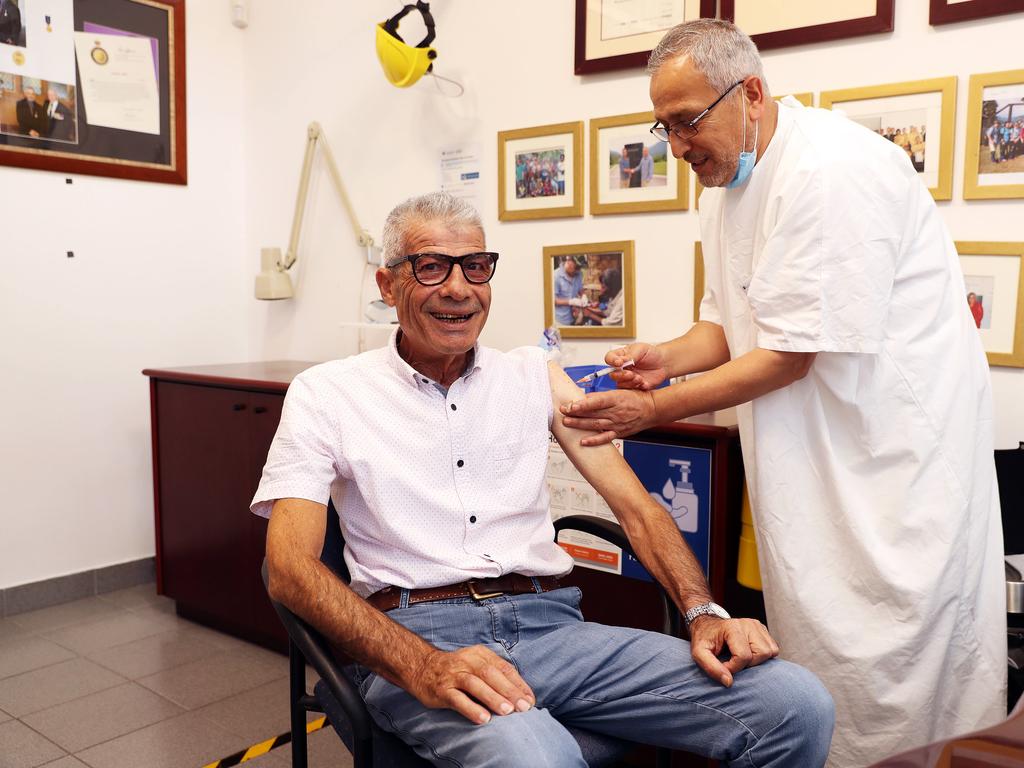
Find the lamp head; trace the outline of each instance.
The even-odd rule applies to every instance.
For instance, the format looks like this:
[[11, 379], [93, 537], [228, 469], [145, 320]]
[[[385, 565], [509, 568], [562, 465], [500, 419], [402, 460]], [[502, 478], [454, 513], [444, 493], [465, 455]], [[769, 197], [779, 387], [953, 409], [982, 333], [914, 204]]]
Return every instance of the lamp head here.
[[294, 297], [294, 291], [290, 277], [282, 264], [280, 248], [261, 248], [261, 271], [255, 281], [255, 298], [263, 300], [269, 300], [288, 299]]

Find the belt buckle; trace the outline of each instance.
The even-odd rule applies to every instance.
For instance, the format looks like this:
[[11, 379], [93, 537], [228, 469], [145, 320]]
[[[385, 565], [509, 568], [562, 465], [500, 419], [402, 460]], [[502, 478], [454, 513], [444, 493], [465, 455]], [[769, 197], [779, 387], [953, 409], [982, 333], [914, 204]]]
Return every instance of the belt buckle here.
[[500, 591], [487, 592], [483, 593], [477, 591], [475, 580], [468, 580], [468, 587], [470, 595], [474, 600], [479, 602], [485, 600], [504, 595], [504, 592]]

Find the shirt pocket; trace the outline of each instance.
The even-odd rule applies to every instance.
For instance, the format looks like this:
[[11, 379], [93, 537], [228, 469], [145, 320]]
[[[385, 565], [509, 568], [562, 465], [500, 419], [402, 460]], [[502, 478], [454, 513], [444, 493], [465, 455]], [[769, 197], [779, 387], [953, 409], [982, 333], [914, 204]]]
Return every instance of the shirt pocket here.
[[493, 503], [500, 507], [522, 511], [536, 502], [543, 484], [546, 471], [549, 442], [546, 434], [538, 436], [499, 443], [491, 446], [489, 466], [493, 488], [498, 491], [491, 496]]

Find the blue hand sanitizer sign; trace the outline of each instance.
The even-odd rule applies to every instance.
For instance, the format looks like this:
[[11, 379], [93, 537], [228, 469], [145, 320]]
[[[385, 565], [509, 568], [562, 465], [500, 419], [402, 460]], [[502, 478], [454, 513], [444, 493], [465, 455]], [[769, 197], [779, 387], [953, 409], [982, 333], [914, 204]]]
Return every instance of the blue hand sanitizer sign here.
[[[711, 450], [707, 449], [630, 440], [625, 440], [623, 448], [624, 458], [652, 497], [674, 520], [707, 576], [709, 572], [710, 536]], [[651, 577], [637, 560], [625, 555], [622, 564], [622, 575], [650, 581]]]

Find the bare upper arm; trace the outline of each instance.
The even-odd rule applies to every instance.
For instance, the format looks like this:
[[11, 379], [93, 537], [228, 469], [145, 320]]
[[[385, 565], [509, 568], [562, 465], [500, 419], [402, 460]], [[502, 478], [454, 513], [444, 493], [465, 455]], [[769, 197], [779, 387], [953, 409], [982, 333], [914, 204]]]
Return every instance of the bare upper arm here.
[[295, 498], [285, 498], [276, 500], [273, 506], [268, 528], [267, 541], [267, 554], [268, 566], [271, 570], [284, 566], [289, 560], [303, 556], [311, 556], [319, 560], [326, 532], [327, 514], [327, 506], [310, 500]]
[[549, 376], [554, 412], [551, 428], [552, 433], [573, 463], [596, 488], [599, 484], [593, 476], [620, 464], [623, 469], [628, 468], [615, 446], [609, 443], [598, 446], [582, 446], [579, 441], [593, 432], [567, 427], [564, 423], [559, 409], [561, 405], [583, 397], [584, 393], [568, 376], [562, 369], [553, 362], [549, 362]]

